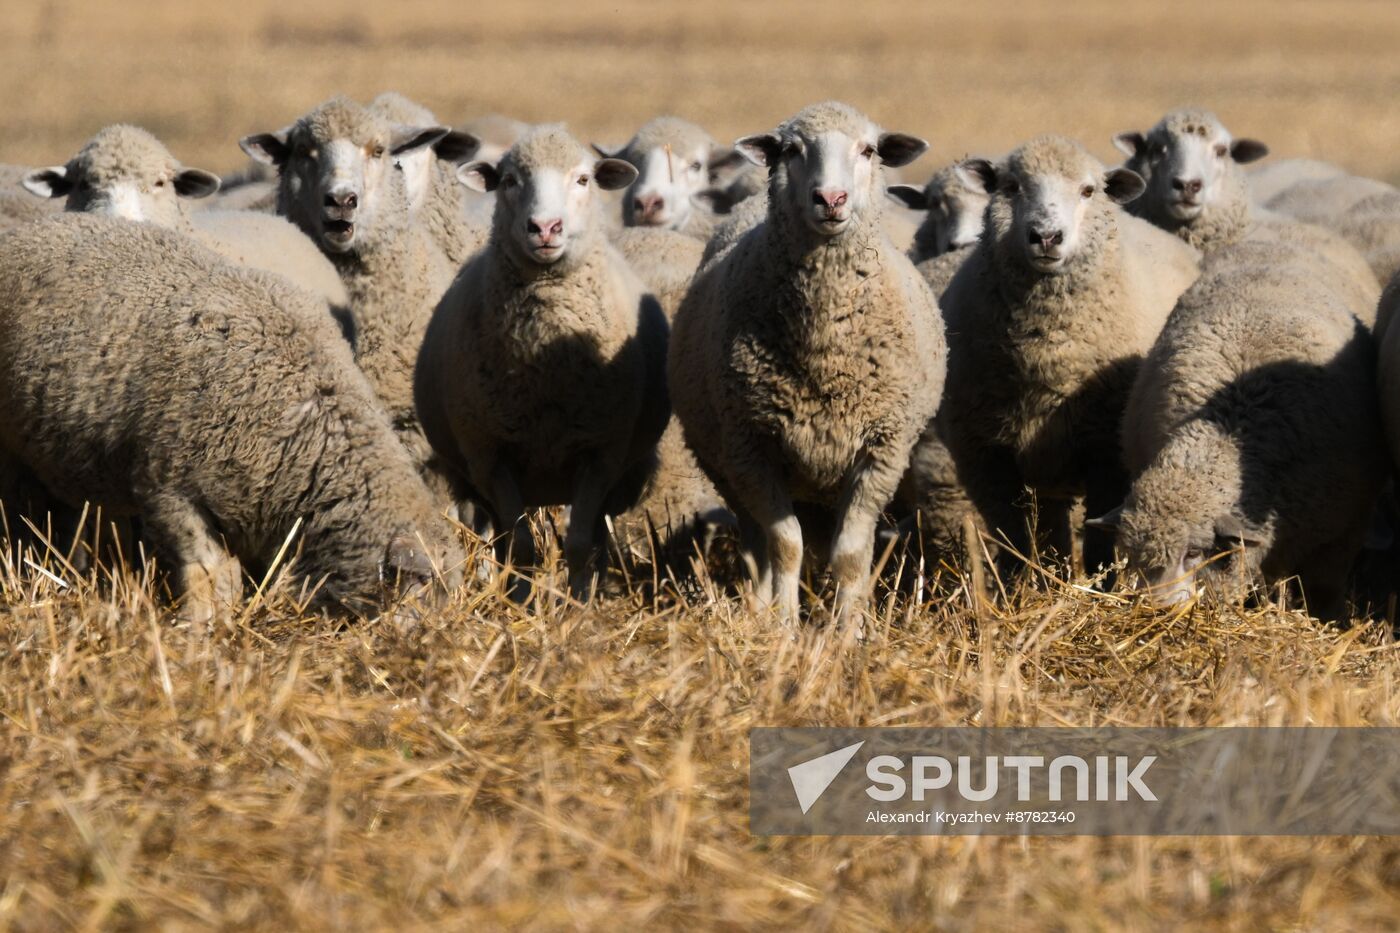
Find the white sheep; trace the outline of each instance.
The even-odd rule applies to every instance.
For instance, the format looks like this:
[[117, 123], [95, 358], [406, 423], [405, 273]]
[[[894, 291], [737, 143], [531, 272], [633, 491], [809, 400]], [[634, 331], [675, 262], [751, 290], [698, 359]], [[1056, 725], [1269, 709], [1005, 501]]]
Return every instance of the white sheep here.
[[975, 244], [980, 237], [988, 196], [979, 187], [969, 186], [952, 165], [935, 173], [923, 188], [902, 184], [890, 185], [888, 193], [898, 201], [913, 210], [925, 213], [925, 218], [915, 235], [910, 257], [916, 264]]
[[735, 146], [770, 172], [765, 218], [704, 266], [676, 316], [669, 364], [672, 400], [689, 445], [737, 517], [755, 577], [757, 596], [789, 624], [799, 617], [799, 572], [805, 544], [833, 529], [829, 563], [836, 588], [835, 617], [851, 624], [866, 598], [878, 517], [894, 494], [917, 438], [938, 406], [943, 380], [944, 340], [934, 298], [907, 258], [888, 240], [881, 222], [884, 182], [882, 164], [904, 165], [922, 153], [927, 143], [905, 134], [884, 131], [846, 104], [824, 103], [805, 108], [774, 131], [741, 139]]
[[[667, 327], [661, 308], [606, 238], [597, 204], [599, 190], [619, 190], [634, 181], [636, 170], [623, 160], [594, 158], [560, 126], [530, 130], [496, 165], [477, 161], [458, 170], [463, 183], [498, 194], [491, 240], [465, 267], [433, 315], [418, 361], [415, 390], [418, 410], [433, 448], [483, 496], [504, 536], [501, 556], [523, 571], [537, 563], [525, 510], [566, 503], [572, 507], [564, 543], [571, 593], [583, 599], [590, 594], [607, 558], [606, 518], [632, 506], [653, 464], [656, 446], [669, 417], [664, 380]], [[514, 597], [524, 599], [530, 588], [523, 574], [511, 584]]]
[[420, 429], [413, 399], [413, 369], [428, 321], [456, 271], [425, 228], [412, 222], [402, 173], [395, 162], [436, 141], [448, 131], [441, 127], [408, 127], [393, 125], [347, 98], [333, 98], [280, 131], [247, 136], [239, 143], [248, 155], [278, 168], [279, 210], [317, 244], [338, 271], [348, 293], [356, 324], [355, 359], [388, 412], [398, 434], [439, 493], [452, 492]]
[[1130, 205], [1130, 211], [1174, 233], [1206, 254], [1245, 239], [1307, 242], [1310, 248], [1298, 255], [1320, 274], [1330, 277], [1345, 294], [1354, 315], [1368, 324], [1374, 321], [1379, 285], [1364, 258], [1345, 240], [1326, 229], [1254, 207], [1242, 165], [1261, 159], [1269, 150], [1257, 140], [1234, 138], [1215, 115], [1203, 110], [1187, 109], [1169, 113], [1147, 134], [1120, 134], [1114, 141], [1131, 156], [1125, 166], [1142, 174], [1148, 184], [1144, 195]]
[[[657, 466], [636, 505], [617, 520], [622, 537], [635, 540], [657, 530], [663, 552], [685, 558], [697, 535], [703, 537], [710, 525], [726, 521], [725, 504], [685, 443], [679, 420], [672, 417], [657, 448]], [[691, 285], [704, 250], [704, 244], [693, 237], [665, 228], [650, 226], [623, 227], [612, 241], [657, 300], [668, 320], [673, 321], [680, 304]]]
[[691, 122], [676, 117], [662, 116], [649, 121], [623, 146], [613, 150], [594, 144], [594, 149], [602, 156], [627, 161], [638, 170], [638, 178], [623, 194], [620, 207], [624, 226], [653, 226], [666, 228], [706, 240], [716, 224], [716, 215], [700, 196], [709, 187], [712, 174], [724, 163], [739, 157], [732, 150], [720, 147], [708, 133]]
[[[480, 141], [462, 130], [449, 130], [430, 146], [422, 146], [401, 155], [396, 162], [403, 173], [410, 213], [429, 230], [435, 242], [454, 266], [459, 266], [486, 242], [488, 229], [469, 217], [466, 199], [467, 190], [456, 179], [456, 165], [472, 158], [480, 148]], [[395, 92], [384, 92], [370, 102], [368, 109], [394, 126], [436, 126], [439, 122], [430, 110]]]
[[[1345, 170], [1331, 163], [1306, 158], [1290, 158], [1271, 161], [1253, 166], [1246, 170], [1246, 178], [1251, 198], [1256, 205], [1262, 206], [1280, 192], [1300, 182], [1335, 178], [1347, 174]], [[1131, 149], [1136, 147], [1131, 137], [1141, 137], [1141, 134], [1122, 134], [1129, 138], [1119, 145], [1131, 155]]]
[[159, 140], [140, 127], [119, 124], [103, 128], [65, 164], [29, 172], [22, 183], [31, 194], [56, 201], [62, 198], [66, 210], [101, 214], [133, 221], [146, 221], [184, 233], [238, 264], [275, 273], [325, 300], [336, 317], [349, 327], [349, 298], [335, 271], [307, 237], [283, 219], [257, 212], [215, 210], [192, 212], [186, 209], [186, 200], [207, 198], [218, 190], [221, 180], [210, 172], [182, 166]]
[[86, 214], [65, 214], [36, 222], [0, 240], [0, 448], [0, 456], [32, 472], [54, 496], [75, 507], [89, 501], [111, 516], [135, 515], [172, 571], [190, 616], [204, 618], [242, 592], [241, 567], [262, 575], [300, 522], [294, 570], [324, 601], [358, 612], [379, 604], [385, 582], [400, 574], [415, 586], [460, 580], [463, 557], [349, 355], [311, 296], [273, 275], [236, 267], [176, 231]]
[[[1119, 461], [1119, 423], [1134, 374], [1177, 299], [1198, 274], [1198, 253], [1177, 239], [1128, 214], [1118, 206], [1141, 194], [1144, 181], [1128, 169], [1107, 170], [1078, 144], [1062, 137], [1044, 136], [1025, 144], [997, 165], [978, 159], [963, 163], [959, 171], [990, 196], [986, 230], [941, 297], [949, 338], [948, 384], [939, 423], [970, 496], [989, 530], [1007, 537], [1015, 550], [1027, 554], [1033, 522], [1023, 491], [1028, 486], [1040, 503], [1039, 527], [1051, 549], [1067, 560], [1072, 548], [1071, 510], [1078, 496], [1095, 515], [1120, 502], [1129, 481]], [[1084, 537], [1084, 564], [1092, 571], [1112, 562], [1111, 540], [1093, 532]]]
[[1124, 421], [1124, 456], [1135, 479], [1124, 504], [1092, 523], [1116, 530], [1118, 550], [1146, 584], [1149, 601], [1161, 607], [1192, 599], [1202, 585], [1220, 598], [1237, 599], [1255, 585], [1298, 577], [1311, 611], [1323, 618], [1336, 618], [1342, 608], [1348, 574], [1363, 541], [1387, 470], [1377, 420], [1374, 341], [1331, 286], [1313, 275], [1304, 247], [1244, 241], [1212, 253], [1198, 282], [1183, 295], [1143, 365], [1131, 395]]

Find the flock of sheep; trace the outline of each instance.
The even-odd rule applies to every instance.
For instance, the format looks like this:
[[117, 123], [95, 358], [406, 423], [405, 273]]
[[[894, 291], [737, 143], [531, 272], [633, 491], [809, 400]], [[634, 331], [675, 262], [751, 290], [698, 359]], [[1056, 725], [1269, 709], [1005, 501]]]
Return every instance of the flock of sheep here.
[[[1174, 111], [1149, 131], [1118, 136], [1126, 165], [1109, 169], [1067, 137], [1039, 136], [999, 159], [964, 159], [915, 188], [892, 177], [927, 147], [839, 102], [810, 105], [775, 129], [723, 147], [691, 122], [658, 117], [615, 152], [584, 146], [559, 125], [530, 126], [492, 117], [453, 131], [402, 95], [384, 94], [367, 105], [336, 97], [281, 130], [244, 137], [242, 150], [276, 174], [229, 181], [183, 165], [150, 133], [125, 125], [106, 127], [64, 165], [38, 170], [0, 165], [0, 494], [12, 539], [30, 525], [77, 546], [73, 560], [91, 560], [88, 509], [132, 525], [171, 569], [184, 612], [202, 619], [241, 599], [245, 579], [279, 563], [290, 540], [307, 602], [365, 613], [407, 592], [428, 595], [500, 571], [514, 599], [529, 599], [537, 552], [527, 515], [539, 507], [568, 506], [563, 549], [573, 596], [589, 599], [607, 568], [613, 534], [668, 539], [658, 552], [694, 554], [697, 528], [735, 525], [758, 600], [788, 624], [800, 618], [804, 558], [824, 558], [835, 619], [858, 625], [880, 538], [937, 562], [965, 546], [969, 521], [987, 532], [1009, 569], [1034, 552], [1112, 577], [1119, 558], [1152, 603], [1172, 606], [1204, 592], [1228, 600], [1289, 580], [1321, 618], [1343, 613], [1363, 550], [1385, 552], [1397, 517], [1391, 475], [1400, 454], [1400, 338], [1387, 332], [1400, 270], [1400, 190], [1308, 159], [1252, 164], [1268, 152], [1201, 110]], [[466, 567], [463, 532], [495, 541], [500, 570]]]

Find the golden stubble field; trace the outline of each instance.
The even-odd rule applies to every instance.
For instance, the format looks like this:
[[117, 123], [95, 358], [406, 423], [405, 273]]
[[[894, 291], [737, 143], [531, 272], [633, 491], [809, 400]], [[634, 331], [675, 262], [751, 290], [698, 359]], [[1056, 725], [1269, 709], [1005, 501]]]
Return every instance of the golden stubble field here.
[[1170, 107], [1191, 103], [1214, 107], [1238, 133], [1265, 139], [1280, 153], [1332, 158], [1351, 170], [1388, 178], [1400, 175], [1400, 114], [1392, 103], [1400, 90], [1400, 11], [1390, 0], [1188, 0], [1154, 4], [1131, 0], [928, 2], [913, 0], [712, 0], [685, 3], [648, 0], [549, 0], [503, 4], [410, 0], [376, 4], [323, 0], [192, 3], [185, 0], [8, 0], [0, 25], [0, 161], [47, 164], [64, 160], [101, 125], [121, 120], [140, 123], [166, 140], [181, 159], [219, 172], [242, 164], [234, 141], [244, 133], [280, 127], [334, 92], [365, 98], [392, 88], [420, 99], [450, 123], [495, 110], [529, 121], [566, 120], [581, 136], [620, 143], [646, 118], [665, 111], [695, 119], [723, 140], [770, 127], [806, 103], [835, 96], [862, 107], [887, 126], [925, 135], [933, 145], [922, 167], [969, 152], [1001, 152], [1035, 133], [1055, 131], [1079, 137], [1108, 159], [1112, 133], [1147, 126]]
[[[881, 603], [867, 644], [850, 646], [817, 628], [792, 641], [711, 583], [685, 599], [649, 603], [633, 590], [585, 607], [522, 612], [491, 587], [472, 587], [410, 627], [379, 619], [347, 626], [298, 616], [275, 584], [256, 605], [208, 630], [175, 624], [144, 568], [82, 577], [53, 556], [0, 566], [0, 929], [745, 929], [1389, 929], [1400, 916], [1400, 842], [1384, 839], [1016, 839], [752, 838], [747, 831], [747, 730], [758, 725], [1395, 725], [1400, 716], [1400, 654], [1379, 626], [1327, 629], [1294, 612], [1241, 610], [1160, 616], [1050, 580], [978, 609], [958, 573], [944, 573], [937, 601]], [[1201, 102], [1281, 154], [1318, 155], [1380, 178], [1399, 177], [1400, 9], [1388, 2], [1017, 3], [561, 2], [486, 5], [410, 0], [394, 4], [9, 1], [0, 19], [0, 162], [61, 162], [101, 125], [125, 119], [155, 130], [185, 162], [224, 172], [241, 165], [237, 136], [282, 125], [335, 91], [364, 98], [390, 87], [422, 99], [450, 122], [494, 110], [529, 120], [566, 119], [585, 137], [620, 142], [646, 117], [669, 110], [703, 122], [722, 140], [771, 125], [810, 100], [838, 96], [934, 143], [924, 168], [969, 151], [1000, 151], [1041, 130], [1078, 135], [1107, 159], [1110, 133], [1148, 124], [1174, 104]]]

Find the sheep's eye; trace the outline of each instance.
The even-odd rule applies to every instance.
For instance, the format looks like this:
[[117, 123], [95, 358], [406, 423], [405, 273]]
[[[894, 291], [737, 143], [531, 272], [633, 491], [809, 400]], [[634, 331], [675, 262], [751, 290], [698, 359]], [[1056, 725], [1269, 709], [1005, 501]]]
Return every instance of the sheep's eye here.
[[702, 170], [704, 166], [701, 161], [694, 161], [689, 167], [692, 172], [698, 172]]
[[584, 187], [588, 186], [590, 179], [588, 175], [581, 175], [577, 180], [577, 184]]
[[159, 179], [155, 181], [154, 186], [158, 188], [164, 187], [166, 183], [165, 179]]
[[1090, 185], [1081, 186], [1080, 193], [1082, 198], [1087, 199], [1091, 198], [1095, 192], [1094, 186]]
[[867, 144], [862, 148], [861, 153], [862, 157], [868, 159], [872, 159], [876, 153], [876, 149], [874, 146]]
[[1206, 548], [1198, 546], [1192, 546], [1187, 548], [1185, 555], [1185, 559], [1189, 562], [1198, 562], [1203, 561], [1206, 556]]
[[372, 158], [378, 159], [383, 157], [386, 151], [385, 147], [381, 145], [373, 146], [371, 153]]
[[1215, 147], [1215, 154], [1221, 158], [1225, 157], [1228, 152], [1228, 147], [1223, 144], [1217, 144]]

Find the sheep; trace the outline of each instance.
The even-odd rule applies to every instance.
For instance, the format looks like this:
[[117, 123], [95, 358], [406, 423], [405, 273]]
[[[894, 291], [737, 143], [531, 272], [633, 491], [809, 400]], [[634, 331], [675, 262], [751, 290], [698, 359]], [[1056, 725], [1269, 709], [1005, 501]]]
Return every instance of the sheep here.
[[162, 557], [169, 560], [188, 614], [204, 619], [241, 592], [240, 564], [259, 574], [268, 569], [300, 520], [300, 553], [292, 567], [326, 604], [362, 612], [378, 602], [385, 573], [398, 573], [418, 585], [437, 579], [455, 586], [464, 558], [382, 415], [343, 342], [325, 337], [329, 322], [316, 316], [314, 299], [278, 277], [237, 267], [176, 231], [89, 214], [62, 214], [33, 223], [0, 241], [0, 452], [36, 475], [53, 495], [74, 506], [91, 501], [110, 515], [137, 515]]
[[444, 496], [461, 497], [435, 459], [421, 429], [414, 406], [413, 371], [429, 318], [456, 271], [426, 229], [412, 222], [402, 173], [395, 168], [395, 162], [440, 139], [448, 131], [441, 127], [408, 127], [392, 125], [351, 100], [333, 97], [281, 131], [246, 136], [239, 144], [249, 156], [278, 168], [278, 210], [313, 240], [337, 269], [349, 295], [356, 323], [356, 359], [404, 443], [435, 490]]
[[[1121, 501], [1129, 480], [1119, 462], [1119, 423], [1134, 374], [1177, 299], [1198, 274], [1199, 254], [1190, 246], [1120, 209], [1143, 191], [1144, 180], [1128, 169], [1107, 170], [1078, 144], [1062, 137], [1044, 135], [1025, 144], [997, 165], [975, 158], [958, 167], [965, 180], [987, 192], [990, 198], [983, 236], [941, 297], [949, 338], [948, 383], [939, 425], [970, 497], [989, 530], [1006, 536], [1014, 549], [1029, 554], [1031, 513], [1021, 504], [1026, 486], [1039, 498], [1047, 545], [1065, 559], [1072, 553], [1070, 513], [1074, 500], [1082, 495], [1086, 509], [1097, 515]], [[1091, 572], [1112, 562], [1111, 540], [1095, 531], [1084, 538], [1084, 564]]]
[[[498, 527], [508, 531], [499, 544], [503, 559], [522, 569], [535, 565], [535, 550], [525, 518], [525, 509], [567, 503], [572, 507], [564, 545], [571, 594], [585, 600], [593, 590], [606, 558], [606, 520], [635, 503], [669, 416], [664, 380], [667, 326], [660, 306], [603, 234], [597, 192], [620, 190], [634, 181], [637, 170], [623, 160], [593, 157], [559, 125], [531, 129], [495, 166], [481, 161], [459, 168], [459, 178], [471, 188], [498, 192], [489, 244], [466, 265], [433, 314], [417, 363], [414, 395], [431, 445], [486, 499]], [[527, 576], [512, 582], [512, 596], [524, 600], [530, 592]]]
[[1183, 295], [1143, 365], [1128, 402], [1124, 438], [1124, 461], [1136, 478], [1123, 504], [1092, 524], [1115, 530], [1119, 552], [1146, 584], [1147, 600], [1160, 607], [1190, 600], [1201, 584], [1221, 599], [1236, 599], [1253, 586], [1298, 576], [1310, 610], [1324, 619], [1336, 618], [1342, 607], [1348, 573], [1365, 537], [1387, 469], [1379, 431], [1374, 341], [1332, 288], [1311, 274], [1304, 247], [1246, 242], [1223, 248], [1211, 258], [1200, 279]]
[[1362, 322], [1373, 323], [1380, 286], [1364, 259], [1347, 241], [1323, 228], [1293, 220], [1252, 206], [1243, 166], [1267, 155], [1267, 146], [1253, 139], [1235, 139], [1213, 113], [1189, 108], [1169, 113], [1146, 135], [1132, 132], [1115, 137], [1115, 144], [1130, 156], [1124, 167], [1141, 173], [1148, 184], [1144, 195], [1130, 205], [1129, 211], [1174, 233], [1206, 254], [1247, 238], [1298, 243], [1306, 241], [1311, 248], [1299, 257], [1345, 292], [1352, 310]]
[[98, 213], [134, 221], [147, 221], [188, 235], [235, 263], [274, 273], [324, 299], [335, 316], [349, 328], [349, 298], [334, 269], [302, 233], [282, 219], [262, 213], [234, 211], [188, 211], [187, 200], [206, 198], [218, 191], [220, 179], [211, 173], [181, 165], [158, 139], [140, 127], [120, 124], [103, 128], [65, 164], [31, 171], [24, 177], [24, 187], [35, 196], [64, 203], [67, 211]]
[[[674, 552], [673, 543], [682, 546], [711, 525], [727, 521], [724, 503], [685, 444], [679, 421], [672, 416], [657, 448], [657, 465], [636, 505], [618, 519], [617, 526], [630, 538], [657, 528], [662, 533], [662, 550]], [[668, 322], [672, 320], [693, 279], [705, 246], [693, 237], [663, 227], [637, 226], [624, 228], [612, 241], [660, 304]]]
[[[487, 114], [467, 121], [458, 128], [478, 139], [479, 147], [474, 156], [475, 160], [497, 163], [507, 150], [530, 128], [529, 124], [498, 114]], [[475, 224], [489, 230], [491, 224], [495, 201], [494, 194], [475, 192], [463, 187], [465, 209], [470, 220]]]
[[0, 191], [0, 233], [17, 226], [48, 216], [53, 212], [46, 210], [30, 196]]
[[[1300, 158], [1290, 158], [1253, 166], [1245, 172], [1251, 198], [1256, 205], [1262, 206], [1280, 192], [1300, 182], [1340, 177], [1346, 174], [1345, 170], [1333, 164], [1316, 160]], [[1123, 134], [1130, 138], [1141, 134]], [[1127, 141], [1126, 145], [1133, 148], [1133, 142]]]
[[1379, 283], [1388, 283], [1400, 269], [1400, 192], [1393, 191], [1364, 198], [1333, 219], [1327, 226], [1353, 246], [1363, 256]]
[[1301, 181], [1281, 191], [1265, 203], [1265, 207], [1272, 212], [1301, 221], [1329, 227], [1328, 221], [1369, 197], [1400, 194], [1393, 186], [1375, 180], [1359, 176], [1344, 175], [1336, 177]]
[[910, 258], [917, 263], [976, 244], [982, 230], [983, 218], [988, 199], [984, 191], [964, 184], [954, 165], [937, 171], [923, 188], [910, 185], [891, 185], [887, 192], [910, 209], [927, 213], [915, 236]]
[[676, 316], [669, 365], [672, 400], [689, 446], [739, 520], [758, 599], [789, 626], [799, 617], [799, 580], [804, 544], [834, 530], [828, 561], [836, 590], [834, 617], [858, 629], [873, 557], [876, 523], [907, 467], [911, 449], [940, 402], [946, 346], [935, 300], [910, 262], [890, 241], [882, 228], [883, 165], [906, 165], [928, 147], [922, 139], [883, 130], [851, 106], [830, 101], [805, 108], [772, 132], [741, 138], [735, 147], [770, 173], [765, 218], [703, 267]]
[[[431, 146], [423, 146], [399, 158], [397, 162], [403, 174], [410, 213], [426, 226], [452, 265], [459, 266], [486, 242], [487, 230], [469, 219], [465, 202], [466, 189], [456, 181], [455, 164], [471, 159], [480, 147], [480, 141], [470, 134], [459, 130], [450, 130]], [[396, 92], [384, 92], [371, 102], [368, 109], [393, 125], [432, 126], [439, 124], [436, 117], [427, 109]]]
[[656, 226], [678, 231], [702, 240], [708, 239], [716, 223], [715, 214], [698, 197], [709, 186], [712, 173], [735, 156], [732, 150], [721, 149], [709, 134], [691, 122], [676, 117], [662, 116], [653, 119], [642, 126], [627, 144], [612, 151], [596, 144], [592, 147], [604, 158], [616, 158], [629, 162], [638, 170], [638, 178], [622, 196], [621, 212], [624, 226]]

